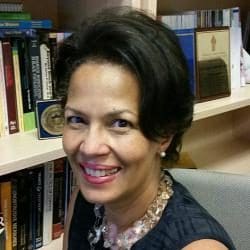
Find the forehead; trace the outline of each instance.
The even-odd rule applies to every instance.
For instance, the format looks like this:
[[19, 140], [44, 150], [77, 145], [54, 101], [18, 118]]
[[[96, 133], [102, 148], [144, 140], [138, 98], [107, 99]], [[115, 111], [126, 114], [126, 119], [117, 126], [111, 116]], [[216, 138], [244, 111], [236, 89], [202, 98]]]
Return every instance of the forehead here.
[[117, 64], [105, 63], [88, 62], [81, 65], [75, 70], [70, 79], [70, 82], [68, 94], [68, 102], [81, 102], [84, 106], [88, 102], [100, 106], [106, 104], [105, 105], [109, 102], [117, 105], [130, 103], [134, 105], [138, 108], [139, 96], [139, 90], [137, 78], [125, 67]]
[[110, 63], [104, 63], [89, 62], [82, 64], [76, 68], [72, 75], [70, 79], [70, 88], [75, 85], [83, 86], [86, 89], [91, 88], [97, 84], [99, 90], [104, 85], [110, 93], [113, 91], [123, 91], [124, 95], [128, 89], [134, 92], [138, 92], [139, 88], [137, 79], [133, 73], [124, 66]]

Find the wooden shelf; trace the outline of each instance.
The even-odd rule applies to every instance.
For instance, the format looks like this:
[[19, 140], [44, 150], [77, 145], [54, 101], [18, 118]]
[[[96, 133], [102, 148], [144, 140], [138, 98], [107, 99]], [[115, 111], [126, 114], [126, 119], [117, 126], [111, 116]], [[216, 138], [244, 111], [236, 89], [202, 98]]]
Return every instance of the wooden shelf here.
[[215, 171], [232, 173], [239, 174], [250, 175], [250, 141], [245, 140], [241, 139], [230, 139], [222, 141], [216, 143], [216, 147], [214, 144], [208, 144], [204, 147], [198, 147], [190, 151], [189, 154], [196, 165], [200, 169], [207, 169]]
[[62, 157], [65, 155], [62, 146], [62, 138], [57, 139], [39, 140], [38, 139], [36, 134], [36, 130], [33, 131], [24, 133], [20, 133], [7, 136], [0, 138], [0, 150], [1, 154], [0, 165], [0, 176], [6, 174], [42, 163]]
[[250, 106], [250, 84], [246, 86], [232, 91], [231, 96], [210, 101], [196, 104], [194, 110], [194, 120], [198, 120], [213, 116], [224, 113], [230, 111], [242, 108], [248, 106]]

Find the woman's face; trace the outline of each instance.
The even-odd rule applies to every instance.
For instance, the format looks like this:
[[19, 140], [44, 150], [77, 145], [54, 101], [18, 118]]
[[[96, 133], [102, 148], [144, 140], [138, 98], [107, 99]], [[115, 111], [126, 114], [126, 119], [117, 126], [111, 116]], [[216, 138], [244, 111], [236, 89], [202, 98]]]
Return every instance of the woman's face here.
[[129, 203], [129, 202], [150, 189], [151, 185], [158, 179], [160, 169], [159, 164], [159, 153], [162, 149], [162, 144], [150, 141], [144, 137], [138, 125], [139, 99], [139, 92], [137, 80], [126, 68], [113, 64], [88, 62], [78, 67], [71, 77], [66, 106], [65, 107], [65, 123], [63, 139], [63, 145], [72, 167], [74, 173], [77, 179], [82, 193], [87, 200], [94, 203], [109, 204]]

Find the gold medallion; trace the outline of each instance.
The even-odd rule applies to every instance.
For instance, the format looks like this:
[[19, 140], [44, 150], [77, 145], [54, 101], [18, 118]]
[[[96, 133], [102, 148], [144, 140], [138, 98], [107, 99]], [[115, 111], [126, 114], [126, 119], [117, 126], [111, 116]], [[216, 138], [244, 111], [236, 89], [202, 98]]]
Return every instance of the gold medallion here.
[[57, 136], [62, 134], [62, 131], [64, 123], [63, 111], [61, 105], [59, 104], [55, 104], [51, 105], [44, 110], [41, 116], [41, 125], [44, 130], [48, 133], [52, 135], [57, 135]]

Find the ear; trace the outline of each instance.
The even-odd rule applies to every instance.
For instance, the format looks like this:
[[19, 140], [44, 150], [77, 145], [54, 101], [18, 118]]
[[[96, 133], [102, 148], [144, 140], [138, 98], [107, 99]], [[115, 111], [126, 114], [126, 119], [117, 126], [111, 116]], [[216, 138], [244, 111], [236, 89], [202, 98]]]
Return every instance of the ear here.
[[160, 139], [160, 145], [159, 143], [160, 148], [159, 149], [160, 152], [165, 152], [171, 143], [173, 138], [173, 135], [172, 135], [170, 136], [169, 136], [165, 138]]

